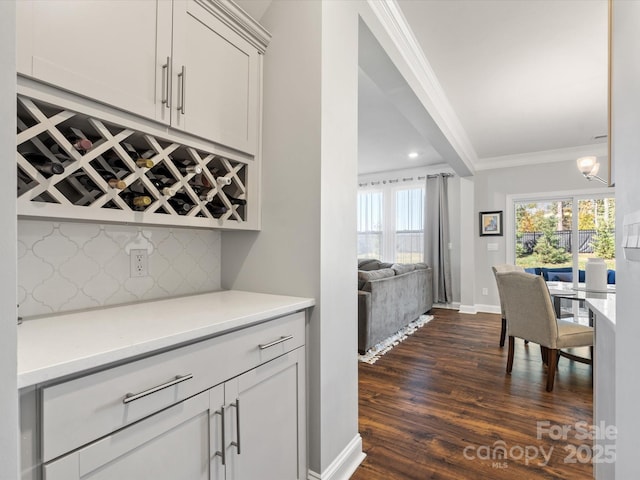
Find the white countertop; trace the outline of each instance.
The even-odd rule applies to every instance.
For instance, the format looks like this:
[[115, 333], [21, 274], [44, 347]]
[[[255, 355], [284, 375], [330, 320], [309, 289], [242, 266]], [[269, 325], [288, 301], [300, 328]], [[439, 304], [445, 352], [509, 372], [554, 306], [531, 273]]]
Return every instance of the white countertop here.
[[585, 300], [591, 310], [593, 310], [598, 316], [603, 318], [609, 321], [615, 326], [616, 322], [616, 296], [608, 294], [606, 299], [597, 299], [589, 298]]
[[18, 387], [23, 388], [148, 353], [231, 331], [310, 307], [315, 304], [314, 299], [229, 290], [161, 300], [27, 319], [18, 327]]

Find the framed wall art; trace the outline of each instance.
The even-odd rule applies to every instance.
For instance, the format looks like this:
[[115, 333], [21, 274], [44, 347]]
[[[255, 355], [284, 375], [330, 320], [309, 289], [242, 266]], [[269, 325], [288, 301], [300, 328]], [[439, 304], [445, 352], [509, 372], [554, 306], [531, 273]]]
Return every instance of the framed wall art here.
[[489, 211], [487, 212], [480, 212], [479, 214], [480, 236], [503, 236], [503, 211]]

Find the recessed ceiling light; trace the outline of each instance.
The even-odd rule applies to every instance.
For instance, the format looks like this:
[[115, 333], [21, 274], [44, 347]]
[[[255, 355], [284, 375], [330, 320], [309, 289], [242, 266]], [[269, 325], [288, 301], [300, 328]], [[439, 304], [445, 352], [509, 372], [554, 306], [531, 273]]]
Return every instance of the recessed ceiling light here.
[[414, 159], [418, 157], [419, 156], [418, 152], [410, 152], [408, 155], [408, 156], [410, 159]]

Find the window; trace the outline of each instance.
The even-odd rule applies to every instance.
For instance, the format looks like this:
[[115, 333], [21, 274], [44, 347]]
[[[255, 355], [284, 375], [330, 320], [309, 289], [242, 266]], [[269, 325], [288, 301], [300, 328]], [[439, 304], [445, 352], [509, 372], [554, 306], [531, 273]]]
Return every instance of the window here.
[[[596, 196], [568, 195], [565, 197], [514, 201], [514, 243], [515, 263], [526, 268], [547, 268], [555, 270], [554, 277], [548, 280], [574, 281], [574, 272], [578, 271], [578, 282], [585, 282], [584, 273], [587, 260], [593, 257], [605, 258], [608, 270], [615, 272], [615, 199], [604, 195]], [[609, 283], [615, 283], [615, 273], [609, 275]]]
[[395, 197], [396, 202], [395, 231], [395, 256], [394, 260], [399, 263], [409, 263], [422, 262], [423, 258], [424, 238], [423, 233], [424, 209], [424, 188], [407, 189], [397, 190]]
[[411, 263], [423, 261], [423, 243], [424, 201], [425, 189], [421, 182], [399, 184], [395, 183], [389, 183], [378, 189], [361, 189], [358, 194], [358, 258], [373, 258], [393, 263]]
[[358, 212], [358, 258], [369, 258], [382, 259], [382, 242], [383, 208], [383, 191], [363, 191], [358, 193], [358, 200], [357, 204]]

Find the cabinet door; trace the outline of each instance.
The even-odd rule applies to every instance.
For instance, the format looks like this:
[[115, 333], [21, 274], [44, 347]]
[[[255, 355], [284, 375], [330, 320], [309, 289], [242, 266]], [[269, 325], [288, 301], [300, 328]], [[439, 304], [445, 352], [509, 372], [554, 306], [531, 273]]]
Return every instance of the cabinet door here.
[[260, 56], [255, 48], [220, 20], [203, 5], [210, 5], [204, 2], [198, 3], [194, 0], [175, 0], [174, 5], [173, 76], [174, 97], [173, 104], [175, 117], [172, 126], [213, 141], [252, 154], [256, 153], [260, 70]]
[[111, 480], [115, 479], [130, 480], [144, 479], [165, 480], [183, 479], [210, 480], [210, 471], [219, 468], [214, 465], [215, 460], [211, 455], [211, 450], [217, 448], [209, 434], [216, 403], [219, 407], [223, 397], [222, 386], [210, 391], [204, 392], [118, 432], [104, 438], [44, 466], [45, 480]]
[[304, 381], [304, 348], [302, 347], [248, 372], [225, 384], [225, 399], [228, 406], [227, 433], [227, 478], [235, 480], [292, 480], [305, 478], [306, 464], [306, 439]]
[[123, 2], [108, 0], [54, 0], [42, 1], [22, 0], [17, 3], [17, 64], [19, 73], [96, 100], [153, 119], [169, 122], [169, 112], [162, 103], [162, 96], [166, 90], [163, 75], [170, 73], [163, 67], [171, 53], [172, 3], [165, 0], [130, 0]]

